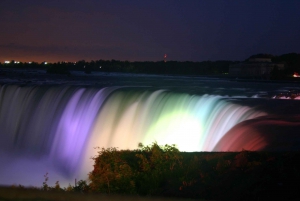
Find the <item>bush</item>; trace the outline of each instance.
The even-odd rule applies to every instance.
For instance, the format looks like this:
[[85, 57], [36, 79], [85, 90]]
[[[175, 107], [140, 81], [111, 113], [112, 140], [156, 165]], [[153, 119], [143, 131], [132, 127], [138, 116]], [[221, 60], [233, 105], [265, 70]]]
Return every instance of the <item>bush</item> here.
[[[230, 200], [247, 200], [260, 199], [266, 196], [271, 197], [278, 197], [282, 198], [286, 195], [298, 195], [298, 189], [293, 185], [300, 181], [299, 171], [300, 167], [300, 153], [264, 152], [252, 152], [244, 150], [240, 152], [197, 152], [191, 153], [181, 152], [173, 145], [169, 145], [159, 146], [156, 142], [149, 146], [144, 146], [140, 144], [139, 149], [131, 151], [125, 150], [120, 151], [115, 148], [101, 149], [98, 154], [94, 159], [94, 169], [89, 175], [91, 182], [89, 186], [92, 192], [147, 195], [190, 198], [199, 199]], [[277, 192], [277, 194], [270, 194], [270, 192]]]
[[98, 156], [94, 157], [94, 170], [88, 175], [91, 182], [90, 187], [92, 191], [110, 193], [142, 194], [145, 195], [157, 195], [163, 192], [164, 188], [168, 185], [164, 182], [174, 180], [175, 169], [180, 168], [181, 166], [181, 158], [179, 150], [173, 146], [166, 145], [162, 146], [157, 145], [157, 143], [153, 143], [152, 146], [144, 146], [140, 144], [139, 149], [133, 151], [123, 150], [119, 151], [115, 148], [102, 149], [98, 152]]

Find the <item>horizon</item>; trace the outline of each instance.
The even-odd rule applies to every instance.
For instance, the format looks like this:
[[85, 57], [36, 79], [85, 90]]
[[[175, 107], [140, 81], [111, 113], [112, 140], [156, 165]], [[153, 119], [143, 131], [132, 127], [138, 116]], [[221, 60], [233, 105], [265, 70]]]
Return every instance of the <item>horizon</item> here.
[[[24, 61], [16, 59], [5, 59], [7, 60], [0, 61], [1, 64], [9, 64], [13, 61], [17, 64], [19, 64], [15, 62], [30, 64], [31, 63], [36, 63], [40, 64], [45, 62], [50, 64], [55, 63], [76, 63], [80, 61], [84, 61], [88, 63], [90, 62], [97, 61], [111, 61], [113, 60], [123, 62], [132, 62], [130, 63], [139, 62], [161, 62], [165, 60], [163, 59], [154, 61], [140, 60], [131, 61], [127, 60], [109, 59], [101, 59], [89, 60], [81, 59], [74, 61], [60, 60], [56, 61], [44, 60], [31, 60]], [[212, 62], [223, 61], [242, 62], [248, 59], [252, 56], [263, 54], [266, 55], [270, 55], [274, 57], [276, 57], [289, 54], [300, 54], [300, 53], [292, 52], [288, 52], [290, 53], [284, 53], [280, 55], [274, 55], [267, 53], [258, 53], [251, 55], [246, 58], [242, 60], [233, 60], [225, 59], [207, 60], [197, 61], [193, 61], [185, 60], [187, 61], [171, 60], [166, 60], [166, 62], [196, 62], [194, 63], [200, 62], [198, 63], [204, 62], [208, 62], [208, 61]]]

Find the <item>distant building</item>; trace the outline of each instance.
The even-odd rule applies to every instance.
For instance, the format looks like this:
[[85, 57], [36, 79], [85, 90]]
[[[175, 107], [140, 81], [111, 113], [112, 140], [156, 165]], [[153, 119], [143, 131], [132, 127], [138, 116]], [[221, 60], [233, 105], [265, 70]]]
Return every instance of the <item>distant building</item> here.
[[284, 64], [282, 63], [273, 63], [270, 58], [250, 58], [246, 62], [236, 63], [238, 64], [233, 64], [229, 66], [229, 74], [233, 76], [240, 77], [247, 77], [260, 78], [269, 79], [271, 73], [275, 66], [279, 70], [283, 70], [284, 68]]

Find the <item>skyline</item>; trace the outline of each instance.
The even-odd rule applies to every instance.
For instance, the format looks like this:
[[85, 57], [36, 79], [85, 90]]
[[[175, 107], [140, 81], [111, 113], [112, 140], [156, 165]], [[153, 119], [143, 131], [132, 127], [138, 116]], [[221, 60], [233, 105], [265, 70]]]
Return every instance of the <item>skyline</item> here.
[[0, 2], [0, 26], [2, 30], [0, 34], [0, 62], [7, 60], [16, 60], [24, 62], [34, 61], [39, 62], [46, 61], [50, 62], [67, 61], [73, 62], [81, 60], [91, 61], [101, 59], [105, 60], [152, 61], [164, 61], [164, 54], [168, 55], [167, 60], [182, 61], [228, 60], [239, 61], [247, 59], [251, 55], [261, 53], [280, 55], [293, 52], [300, 53], [300, 12], [300, 1], [271, 0], [267, 1], [202, 1], [193, 0], [187, 1], [161, 1], [155, 0], [150, 2], [131, 0], [125, 2], [120, 0], [114, 0], [107, 2], [101, 2], [94, 0], [88, 0], [83, 2], [79, 0], [71, 1], [67, 0], [63, 1], [54, 0], [50, 2], [46, 1], [31, 0], [25, 1], [15, 0], [5, 1]]

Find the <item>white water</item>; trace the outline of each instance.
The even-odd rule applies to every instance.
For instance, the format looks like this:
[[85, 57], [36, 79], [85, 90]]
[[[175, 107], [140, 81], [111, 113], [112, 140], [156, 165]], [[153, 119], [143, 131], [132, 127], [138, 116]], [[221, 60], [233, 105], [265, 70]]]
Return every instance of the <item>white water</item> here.
[[[111, 87], [100, 89], [92, 89], [66, 86], [62, 87], [36, 86], [23, 87], [10, 85], [0, 87], [0, 161], [2, 165], [0, 169], [0, 184], [18, 184], [42, 186], [43, 176], [48, 171], [51, 184], [58, 180], [64, 185], [73, 183], [74, 179], [86, 179], [88, 172], [92, 170], [93, 161], [89, 159], [97, 154], [95, 147], [117, 147], [121, 149], [136, 149], [139, 142], [148, 145], [155, 141], [159, 144], [175, 144], [182, 151], [211, 151], [227, 131], [240, 122], [258, 117], [266, 114], [244, 106], [240, 106], [226, 101], [219, 96], [211, 96], [207, 95], [199, 96], [180, 93], [174, 93], [162, 90], [152, 91]], [[221, 146], [218, 151], [223, 151]]]

